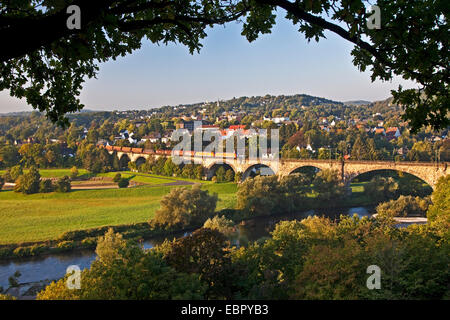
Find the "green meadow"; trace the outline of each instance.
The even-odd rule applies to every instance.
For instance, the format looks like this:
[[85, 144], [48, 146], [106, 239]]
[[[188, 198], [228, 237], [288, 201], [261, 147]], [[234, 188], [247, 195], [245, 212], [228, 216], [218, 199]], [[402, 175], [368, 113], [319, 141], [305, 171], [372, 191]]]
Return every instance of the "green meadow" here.
[[[133, 188], [121, 189], [78, 190], [65, 194], [59, 193], [24, 195], [10, 191], [0, 191], [0, 244], [16, 243], [54, 239], [66, 231], [84, 229], [112, 225], [129, 224], [147, 221], [152, 218], [159, 207], [161, 198], [176, 186], [162, 186], [161, 184], [171, 182], [177, 179], [147, 175], [141, 175], [128, 172], [124, 175], [136, 176], [131, 179], [140, 182], [147, 183], [148, 185]], [[218, 210], [235, 206], [236, 185], [231, 183], [215, 184], [206, 181], [202, 187], [212, 192], [218, 193], [219, 197]], [[41, 170], [43, 177], [46, 170]], [[57, 174], [62, 174], [59, 170]]]
[[[130, 224], [149, 221], [159, 208], [161, 198], [177, 186], [164, 184], [180, 181], [202, 183], [202, 188], [219, 195], [217, 210], [236, 207], [236, 199], [237, 185], [233, 183], [213, 183], [209, 181], [204, 181], [128, 172], [121, 172], [122, 176], [136, 182], [144, 183], [145, 185], [132, 188], [120, 189], [105, 189], [75, 190], [69, 193], [56, 193], [25, 195], [11, 191], [0, 191], [0, 244], [41, 241], [55, 239], [63, 233], [68, 231], [93, 228], [112, 225]], [[363, 183], [354, 183], [351, 187], [353, 193], [348, 205], [364, 204], [371, 201], [363, 193]], [[44, 169], [39, 171], [43, 177], [61, 177], [70, 173], [70, 169]], [[95, 175], [99, 177], [114, 177], [116, 172]], [[88, 175], [85, 170], [79, 169], [80, 175]], [[310, 194], [308, 197], [315, 198], [316, 194]]]

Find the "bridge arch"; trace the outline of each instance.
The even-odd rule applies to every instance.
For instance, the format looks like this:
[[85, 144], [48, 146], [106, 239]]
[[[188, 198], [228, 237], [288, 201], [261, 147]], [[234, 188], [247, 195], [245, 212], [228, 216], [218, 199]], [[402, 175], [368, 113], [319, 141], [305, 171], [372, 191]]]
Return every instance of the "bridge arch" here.
[[146, 158], [142, 156], [139, 156], [135, 161], [136, 167], [139, 168], [139, 166], [140, 166], [146, 162]]
[[[426, 190], [428, 186], [429, 190], [427, 191], [423, 191], [427, 193], [431, 193], [434, 186], [432, 182], [427, 181], [427, 177], [422, 177], [413, 170], [406, 170], [392, 169], [390, 168], [386, 169], [378, 168], [373, 169], [369, 169], [351, 173], [346, 176], [346, 184], [349, 185], [356, 179], [362, 179], [369, 180], [377, 175], [385, 176], [389, 176], [395, 178], [401, 179], [401, 176], [406, 174], [405, 178], [415, 178], [416, 180], [411, 181], [412, 184], [417, 183], [422, 185], [421, 189]], [[427, 187], [423, 186], [425, 183]], [[410, 186], [413, 188], [413, 185]]]
[[314, 172], [314, 174], [324, 169], [319, 166], [313, 165], [302, 165], [300, 166], [299, 166], [289, 172], [289, 175], [297, 173], [310, 173]]
[[242, 181], [243, 181], [249, 177], [251, 177], [257, 175], [264, 175], [262, 176], [268, 175], [272, 175], [276, 174], [276, 170], [275, 170], [268, 165], [262, 163], [259, 163], [248, 166], [243, 173], [242, 177]]
[[209, 173], [209, 171], [214, 168], [212, 167], [217, 167], [222, 165], [230, 167], [234, 172], [236, 174], [238, 171], [233, 162], [229, 161], [228, 161], [225, 159], [219, 159], [221, 160], [214, 161], [210, 163], [209, 163], [205, 166]]
[[218, 162], [211, 164], [207, 170], [207, 178], [210, 179], [216, 175], [217, 171], [220, 168], [224, 168], [225, 172], [229, 170], [232, 170], [234, 175], [235, 176], [237, 172], [234, 167], [230, 164], [225, 162]]
[[121, 168], [126, 168], [128, 167], [128, 163], [131, 161], [129, 156], [125, 153], [123, 153], [119, 158], [119, 163]]

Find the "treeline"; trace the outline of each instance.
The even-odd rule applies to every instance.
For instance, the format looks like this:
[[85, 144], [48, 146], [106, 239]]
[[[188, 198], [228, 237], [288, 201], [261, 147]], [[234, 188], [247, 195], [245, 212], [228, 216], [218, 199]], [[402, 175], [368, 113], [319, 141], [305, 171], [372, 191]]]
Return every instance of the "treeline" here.
[[[161, 156], [157, 158], [154, 156], [150, 156], [144, 163], [138, 164], [134, 162], [129, 162], [128, 167], [132, 170], [144, 173], [148, 173], [173, 177], [181, 177], [191, 179], [203, 180], [207, 178], [208, 169], [199, 164], [187, 163], [189, 164], [175, 164], [170, 157], [165, 157]], [[236, 175], [232, 169], [226, 169], [221, 165], [214, 173], [211, 181], [218, 182], [225, 182], [240, 181], [241, 175], [240, 173]]]

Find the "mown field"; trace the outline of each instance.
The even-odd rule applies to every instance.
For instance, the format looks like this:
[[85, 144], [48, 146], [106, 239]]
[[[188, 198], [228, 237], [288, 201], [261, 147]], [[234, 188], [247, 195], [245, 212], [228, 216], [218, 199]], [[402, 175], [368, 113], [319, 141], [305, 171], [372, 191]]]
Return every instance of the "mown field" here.
[[[65, 194], [58, 193], [25, 195], [9, 191], [0, 191], [0, 244], [14, 243], [54, 239], [66, 231], [91, 228], [110, 225], [128, 224], [147, 221], [152, 218], [159, 207], [160, 199], [176, 186], [152, 186], [152, 185], [172, 182], [173, 178], [137, 174], [132, 179], [138, 182], [149, 183], [147, 185], [134, 188], [122, 189], [87, 190], [78, 190]], [[236, 185], [231, 183], [215, 184], [205, 182], [203, 188], [219, 194], [218, 210], [235, 206]], [[41, 176], [52, 177], [46, 170], [41, 170]], [[62, 170], [57, 170], [56, 174], [64, 175]]]

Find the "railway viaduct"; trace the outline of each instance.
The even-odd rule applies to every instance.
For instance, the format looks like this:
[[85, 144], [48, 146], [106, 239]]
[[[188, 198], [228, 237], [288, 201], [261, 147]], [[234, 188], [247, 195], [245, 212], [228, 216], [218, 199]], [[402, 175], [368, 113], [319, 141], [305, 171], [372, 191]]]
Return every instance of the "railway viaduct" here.
[[[356, 177], [367, 172], [379, 170], [390, 170], [399, 171], [411, 174], [428, 183], [433, 189], [439, 178], [449, 173], [447, 162], [440, 163], [430, 162], [405, 162], [383, 161], [357, 161], [325, 160], [311, 159], [307, 160], [295, 159], [240, 159], [209, 157], [188, 157], [184, 156], [183, 160], [202, 165], [208, 169], [208, 175], [211, 177], [219, 166], [226, 165], [232, 168], [235, 173], [241, 172], [244, 180], [254, 168], [271, 168], [267, 172], [282, 176], [286, 176], [303, 167], [314, 167], [321, 170], [326, 169], [338, 170], [341, 175], [344, 182], [348, 184]], [[164, 155], [150, 154], [146, 152], [119, 151], [115, 153], [120, 160], [127, 158], [127, 160], [139, 163], [145, 162], [151, 156], [159, 157]], [[115, 151], [108, 151], [112, 154]]]

